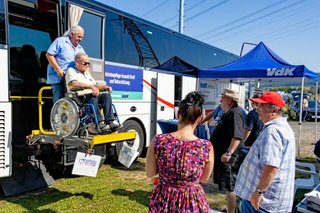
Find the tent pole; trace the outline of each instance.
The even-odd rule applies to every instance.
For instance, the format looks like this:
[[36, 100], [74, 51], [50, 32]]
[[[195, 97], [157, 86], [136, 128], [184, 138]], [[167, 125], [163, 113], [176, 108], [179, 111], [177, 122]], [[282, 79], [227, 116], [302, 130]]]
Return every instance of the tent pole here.
[[304, 77], [302, 77], [301, 86], [300, 101], [300, 106], [299, 121], [299, 130], [298, 145], [298, 158], [300, 158], [300, 148], [301, 140], [302, 124], [302, 108], [303, 100], [304, 84]]
[[315, 101], [316, 105], [315, 103], [315, 143], [318, 139], [318, 133], [317, 128], [318, 130], [318, 124], [317, 126], [318, 122], [318, 117], [317, 119], [318, 113], [318, 80], [316, 83]]

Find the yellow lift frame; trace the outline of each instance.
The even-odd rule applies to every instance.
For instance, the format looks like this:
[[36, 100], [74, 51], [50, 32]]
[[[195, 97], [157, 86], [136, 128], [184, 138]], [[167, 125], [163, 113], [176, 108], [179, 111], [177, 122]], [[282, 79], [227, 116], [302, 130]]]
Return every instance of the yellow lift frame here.
[[[135, 140], [136, 136], [136, 132], [132, 131], [128, 132], [115, 132], [110, 134], [100, 135], [96, 135], [92, 136], [89, 140], [87, 139], [83, 139], [89, 141], [89, 146], [91, 149], [96, 145], [119, 142]], [[51, 90], [51, 86], [44, 86], [39, 90], [38, 97], [38, 101], [39, 121], [39, 130], [32, 130], [32, 134], [30, 136], [31, 138], [35, 136], [44, 135], [49, 135], [56, 136], [56, 133], [52, 131], [48, 131], [43, 129], [42, 118], [42, 105], [44, 105], [43, 97], [42, 94], [44, 90]]]

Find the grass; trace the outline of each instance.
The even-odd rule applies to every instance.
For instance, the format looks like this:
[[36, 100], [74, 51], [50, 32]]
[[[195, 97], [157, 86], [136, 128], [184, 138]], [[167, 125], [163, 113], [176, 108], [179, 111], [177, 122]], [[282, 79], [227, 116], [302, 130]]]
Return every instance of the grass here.
[[129, 170], [119, 165], [105, 165], [100, 169], [96, 178], [84, 177], [76, 177], [59, 179], [52, 185], [46, 189], [13, 197], [6, 198], [2, 195], [0, 198], [0, 212], [57, 212], [106, 212], [110, 213], [123, 212], [147, 212], [150, 192], [152, 185], [143, 178], [140, 163], [136, 162], [134, 168]]
[[[148, 211], [149, 196], [151, 191], [152, 185], [146, 178], [144, 170], [144, 163], [145, 159], [141, 158], [132, 165], [130, 169], [116, 163], [105, 165], [100, 169], [96, 178], [84, 177], [80, 177], [62, 178], [57, 180], [48, 188], [8, 198], [4, 197], [4, 195], [0, 195], [0, 212], [18, 212], [46, 212], [50, 213], [67, 212], [89, 212], [128, 213], [134, 212], [136, 213]], [[210, 207], [214, 209], [221, 210], [226, 207], [226, 203], [224, 194], [219, 193], [216, 185], [212, 183], [212, 178], [209, 182], [203, 185]], [[303, 199], [304, 195], [309, 190], [298, 190], [295, 199], [295, 205]], [[302, 158], [301, 161], [305, 161], [315, 163], [315, 159], [311, 158]]]

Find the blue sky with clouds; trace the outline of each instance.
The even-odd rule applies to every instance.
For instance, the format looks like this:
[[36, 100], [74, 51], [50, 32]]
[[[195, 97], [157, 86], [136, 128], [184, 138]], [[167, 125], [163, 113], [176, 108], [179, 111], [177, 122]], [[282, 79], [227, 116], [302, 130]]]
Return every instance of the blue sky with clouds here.
[[[241, 46], [244, 42], [258, 44], [261, 40], [270, 48], [289, 63], [297, 65], [303, 64], [313, 71], [320, 72], [320, 0], [185, 0], [184, 34], [204, 42], [231, 52], [240, 55]], [[99, 0], [99, 1], [116, 8], [168, 28], [178, 31], [179, 9], [180, 0]]]

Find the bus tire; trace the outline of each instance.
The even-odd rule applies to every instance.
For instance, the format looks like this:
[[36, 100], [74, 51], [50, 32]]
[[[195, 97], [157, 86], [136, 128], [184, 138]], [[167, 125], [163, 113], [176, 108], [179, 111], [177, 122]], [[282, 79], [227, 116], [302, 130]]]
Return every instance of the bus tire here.
[[140, 124], [136, 121], [132, 120], [129, 120], [123, 123], [123, 132], [134, 131], [136, 132], [136, 138], [133, 142], [131, 141], [119, 143], [116, 143], [116, 154], [118, 158], [120, 151], [122, 148], [124, 143], [131, 147], [134, 147], [135, 149], [139, 154], [138, 156], [140, 156], [142, 153], [144, 149], [144, 141], [145, 135], [143, 130]]

